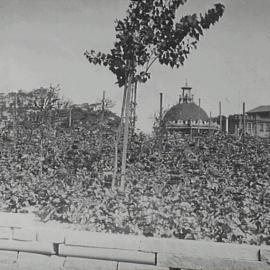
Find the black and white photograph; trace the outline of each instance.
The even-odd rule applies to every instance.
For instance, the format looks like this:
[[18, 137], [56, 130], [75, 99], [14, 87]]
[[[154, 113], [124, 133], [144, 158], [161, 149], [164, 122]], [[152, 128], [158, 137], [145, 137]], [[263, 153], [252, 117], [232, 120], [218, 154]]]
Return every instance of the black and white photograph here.
[[0, 0], [0, 270], [257, 270], [270, 270], [270, 15], [270, 0]]

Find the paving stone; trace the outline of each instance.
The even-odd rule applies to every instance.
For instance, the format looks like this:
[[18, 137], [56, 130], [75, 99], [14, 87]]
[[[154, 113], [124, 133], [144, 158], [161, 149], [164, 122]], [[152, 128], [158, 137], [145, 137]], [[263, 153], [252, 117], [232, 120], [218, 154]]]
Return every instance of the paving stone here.
[[261, 246], [260, 249], [260, 260], [269, 264], [270, 266], [270, 246]]
[[137, 251], [127, 250], [112, 249], [104, 248], [97, 248], [83, 247], [67, 245], [59, 244], [59, 255], [63, 256], [72, 257], [77, 257], [93, 259], [104, 260], [108, 260], [122, 262], [138, 263], [145, 264], [155, 265], [156, 258], [154, 253], [141, 252]]
[[55, 253], [54, 248], [52, 243], [34, 242], [26, 241], [6, 240], [0, 240], [0, 250], [15, 251], [27, 252], [45, 254], [50, 255], [54, 255]]
[[14, 240], [29, 241], [36, 241], [37, 239], [37, 233], [35, 229], [16, 228], [15, 228], [13, 232], [13, 238]]
[[9, 227], [0, 227], [0, 239], [11, 239], [12, 237], [12, 229]]
[[141, 238], [142, 237], [135, 236], [116, 234], [102, 233], [88, 232], [84, 232], [72, 231], [66, 236], [65, 243], [69, 245], [87, 246], [92, 247], [96, 247], [115, 248], [119, 249], [138, 250], [140, 246]]
[[4, 251], [0, 250], [0, 269], [3, 270], [12, 270], [13, 267], [17, 260], [18, 252], [14, 251], [15, 252], [9, 251]]
[[13, 251], [6, 251], [0, 250], [0, 264], [6, 264], [15, 263], [17, 259], [18, 253], [19, 252]]
[[87, 259], [77, 258], [67, 257], [64, 264], [64, 269], [67, 270], [117, 270], [117, 262], [109, 261], [95, 260], [91, 259]]
[[182, 256], [177, 254], [159, 253], [157, 255], [157, 266], [164, 267], [185, 269], [200, 270], [259, 270], [270, 270], [270, 266], [266, 263], [258, 261], [238, 260], [225, 259], [206, 257], [207, 258], [201, 257], [196, 257], [188, 256], [190, 257]]
[[3, 270], [16, 270], [16, 263], [12, 264], [1, 264], [0, 262], [0, 269]]
[[37, 234], [37, 241], [40, 242], [45, 242], [60, 243], [64, 243], [65, 237], [69, 232], [65, 230], [55, 230], [44, 228], [39, 228], [36, 230]]
[[18, 258], [16, 266], [14, 270], [58, 270], [63, 269], [64, 262], [65, 258], [57, 256], [52, 256], [36, 254], [21, 252], [19, 252]]
[[118, 269], [116, 270], [169, 270], [169, 268], [165, 267], [159, 267], [151, 265], [138, 264], [126, 263], [120, 262], [118, 265]]

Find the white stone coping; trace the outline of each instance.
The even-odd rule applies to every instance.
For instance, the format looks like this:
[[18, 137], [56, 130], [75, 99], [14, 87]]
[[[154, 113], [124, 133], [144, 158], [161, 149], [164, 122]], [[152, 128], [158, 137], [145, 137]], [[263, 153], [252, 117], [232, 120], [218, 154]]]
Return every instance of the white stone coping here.
[[[139, 236], [99, 233], [84, 231], [79, 231], [57, 228], [48, 228], [28, 223], [26, 224], [30, 226], [19, 226], [17, 221], [15, 225], [10, 221], [15, 221], [16, 217], [13, 217], [6, 222], [0, 220], [0, 269], [4, 269], [1, 264], [17, 264], [17, 269], [21, 265], [25, 265], [28, 259], [22, 264], [22, 258], [41, 258], [45, 261], [49, 260], [48, 264], [58, 261], [57, 269], [86, 269], [92, 261], [96, 266], [92, 269], [106, 269], [101, 266], [110, 264], [110, 269], [144, 270], [153, 269], [167, 269], [172, 268], [218, 270], [228, 269], [247, 270], [247, 269], [262, 270], [270, 269], [270, 246], [256, 246], [219, 243], [204, 241], [184, 240], [157, 238], [150, 238]], [[5, 253], [11, 260], [3, 260]], [[73, 268], [77, 261], [79, 265], [78, 268]], [[15, 214], [17, 218], [22, 216]], [[17, 262], [21, 260], [21, 264]]]

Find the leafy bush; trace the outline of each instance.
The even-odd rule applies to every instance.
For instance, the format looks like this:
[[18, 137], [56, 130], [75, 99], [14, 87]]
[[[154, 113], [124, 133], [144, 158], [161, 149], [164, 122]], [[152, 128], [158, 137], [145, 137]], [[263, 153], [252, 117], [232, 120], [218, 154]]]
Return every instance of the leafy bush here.
[[240, 140], [232, 136], [219, 134], [208, 137], [179, 138], [174, 136], [163, 142], [163, 151], [153, 138], [138, 134], [133, 137], [129, 152], [127, 183], [125, 192], [110, 189], [104, 179], [103, 173], [113, 168], [113, 134], [104, 136], [103, 148], [99, 151], [98, 146], [99, 135], [90, 130], [81, 129], [72, 133], [63, 130], [53, 135], [48, 133], [44, 142], [41, 157], [40, 144], [34, 142], [39, 138], [35, 137], [26, 143], [23, 136], [15, 144], [11, 141], [2, 143], [2, 157], [0, 161], [0, 207], [4, 210], [16, 212], [25, 211], [30, 207], [35, 207], [37, 213], [44, 221], [55, 220], [77, 224], [87, 230], [121, 233], [143, 234], [147, 236], [170, 237], [185, 239], [203, 239], [222, 242], [231, 242], [257, 244], [270, 244], [270, 177], [270, 155], [269, 146], [262, 141], [247, 137], [244, 146]]

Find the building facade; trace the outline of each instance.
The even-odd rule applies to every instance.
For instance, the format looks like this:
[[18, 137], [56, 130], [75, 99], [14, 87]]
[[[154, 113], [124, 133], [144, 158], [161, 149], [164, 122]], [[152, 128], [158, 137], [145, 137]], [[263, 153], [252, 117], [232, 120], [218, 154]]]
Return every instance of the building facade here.
[[266, 106], [260, 106], [253, 109], [247, 112], [246, 131], [247, 133], [251, 135], [256, 136], [263, 138], [270, 138], [270, 105]]
[[260, 106], [253, 109], [249, 111], [245, 114], [245, 120], [243, 115], [241, 114], [230, 115], [229, 118], [229, 133], [237, 135], [240, 135], [245, 129], [245, 133], [249, 134], [249, 135], [267, 139], [270, 139], [270, 105], [266, 106]]
[[197, 132], [213, 130], [219, 130], [220, 126], [212, 121], [208, 116], [206, 112], [202, 109], [200, 105], [195, 104], [193, 95], [191, 93], [191, 87], [186, 84], [182, 89], [182, 93], [179, 97], [179, 102], [168, 110], [165, 114], [163, 120], [165, 127], [168, 132], [179, 131], [187, 133], [193, 132]]

